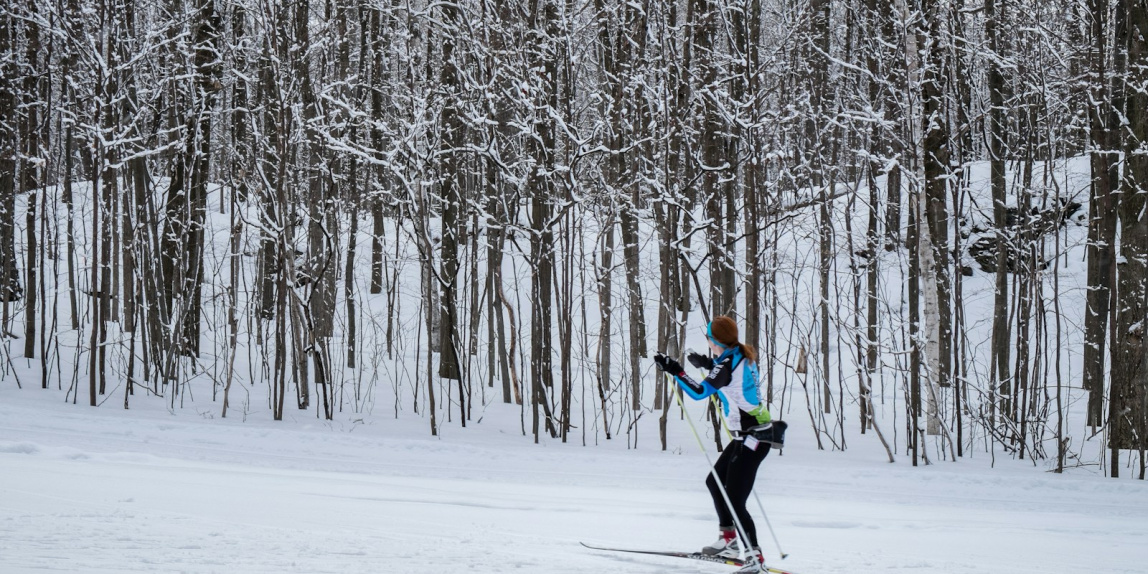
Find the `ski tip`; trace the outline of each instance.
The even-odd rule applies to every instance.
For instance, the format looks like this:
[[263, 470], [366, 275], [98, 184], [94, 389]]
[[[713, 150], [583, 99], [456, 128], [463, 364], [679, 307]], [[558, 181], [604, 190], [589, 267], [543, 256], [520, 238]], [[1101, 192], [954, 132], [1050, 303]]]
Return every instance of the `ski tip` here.
[[784, 570], [773, 568], [768, 567], [764, 570], [770, 574], [797, 574], [786, 570]]

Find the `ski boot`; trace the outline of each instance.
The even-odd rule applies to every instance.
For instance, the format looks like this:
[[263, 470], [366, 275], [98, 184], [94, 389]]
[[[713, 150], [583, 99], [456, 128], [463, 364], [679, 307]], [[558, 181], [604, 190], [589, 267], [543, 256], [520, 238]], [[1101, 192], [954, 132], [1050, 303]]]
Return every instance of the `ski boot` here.
[[746, 553], [746, 558], [743, 566], [734, 572], [734, 574], [757, 574], [763, 572], [767, 572], [762, 553], [760, 549], [755, 547]]
[[740, 547], [734, 530], [722, 528], [718, 540], [702, 548], [702, 554], [712, 556], [737, 557], [740, 551]]

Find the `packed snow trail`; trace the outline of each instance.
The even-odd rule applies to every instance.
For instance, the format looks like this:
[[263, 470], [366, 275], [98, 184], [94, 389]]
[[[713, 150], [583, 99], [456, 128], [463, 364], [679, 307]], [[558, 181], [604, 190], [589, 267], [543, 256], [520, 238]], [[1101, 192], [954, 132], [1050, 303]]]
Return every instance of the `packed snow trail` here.
[[[511, 428], [490, 424], [443, 428], [444, 438], [430, 438], [417, 419], [358, 424], [348, 419], [330, 424], [307, 418], [279, 422], [213, 418], [206, 410], [118, 409], [61, 405], [59, 393], [0, 389], [0, 573], [49, 572], [429, 573], [433, 572], [586, 574], [729, 573], [729, 566], [651, 556], [611, 555], [579, 546], [698, 549], [716, 533], [703, 456], [684, 434], [662, 453], [652, 437], [628, 451], [624, 441], [592, 447], [554, 442], [535, 445]], [[763, 540], [769, 565], [806, 574], [854, 574], [877, 571], [958, 574], [1044, 574], [1079, 571], [1138, 574], [1148, 571], [1148, 487], [1139, 481], [1105, 479], [1081, 471], [1063, 476], [1042, 472], [1027, 461], [997, 460], [993, 470], [987, 455], [920, 468], [882, 462], [879, 446], [856, 445], [847, 453], [818, 452], [794, 425], [783, 456], [769, 456], [758, 475], [758, 490], [789, 559], [777, 565], [776, 550]]]

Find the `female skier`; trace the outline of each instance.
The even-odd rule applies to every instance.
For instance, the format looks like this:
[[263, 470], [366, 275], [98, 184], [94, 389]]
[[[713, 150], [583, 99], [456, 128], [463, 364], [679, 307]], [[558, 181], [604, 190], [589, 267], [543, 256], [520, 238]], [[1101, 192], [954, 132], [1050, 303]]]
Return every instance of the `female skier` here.
[[[768, 427], [770, 416], [760, 398], [757, 386], [757, 370], [754, 350], [738, 341], [737, 324], [728, 317], [718, 316], [707, 326], [707, 336], [712, 354], [717, 359], [691, 352], [687, 359], [694, 366], [708, 371], [708, 375], [699, 382], [690, 377], [678, 362], [659, 353], [655, 357], [655, 362], [661, 370], [673, 376], [687, 395], [699, 400], [715, 394], [719, 397], [732, 439], [729, 445], [724, 449], [706, 480], [719, 518], [720, 536], [717, 541], [703, 548], [703, 554], [735, 558], [741, 551], [735, 527], [734, 513], [750, 548], [747, 553], [747, 571], [756, 571], [753, 567], [763, 563], [755, 525], [746, 508], [746, 503], [752, 489], [758, 468], [771, 448], [768, 442], [760, 442], [753, 433]], [[715, 477], [719, 480], [729, 498], [728, 506]]]

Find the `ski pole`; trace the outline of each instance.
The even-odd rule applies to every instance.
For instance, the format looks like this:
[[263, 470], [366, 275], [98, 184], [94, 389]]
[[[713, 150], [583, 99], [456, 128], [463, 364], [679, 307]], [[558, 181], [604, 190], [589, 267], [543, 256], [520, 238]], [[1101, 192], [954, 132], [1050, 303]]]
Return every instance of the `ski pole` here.
[[788, 554], [783, 551], [777, 538], [764, 507], [756, 490], [754, 490], [753, 493], [763, 517], [766, 523], [775, 544], [778, 550], [781, 559], [783, 560], [787, 558]]
[[723, 498], [734, 520], [738, 537], [742, 541], [739, 545], [739, 558], [744, 560], [746, 556], [746, 551], [749, 546], [748, 538], [734, 508], [726, 490], [723, 481], [717, 474], [716, 468], [703, 443], [681, 398], [681, 391], [675, 386], [674, 392], [678, 405], [682, 410], [700, 448], [706, 458], [709, 465], [711, 475], [714, 479]]
[[[773, 528], [756, 489], [753, 489], [753, 494], [772, 537], [781, 559], [783, 560], [787, 558], [788, 554], [783, 551]], [[722, 427], [726, 432], [728, 437], [732, 439], [732, 433], [730, 433], [728, 423], [724, 416], [722, 416]]]

